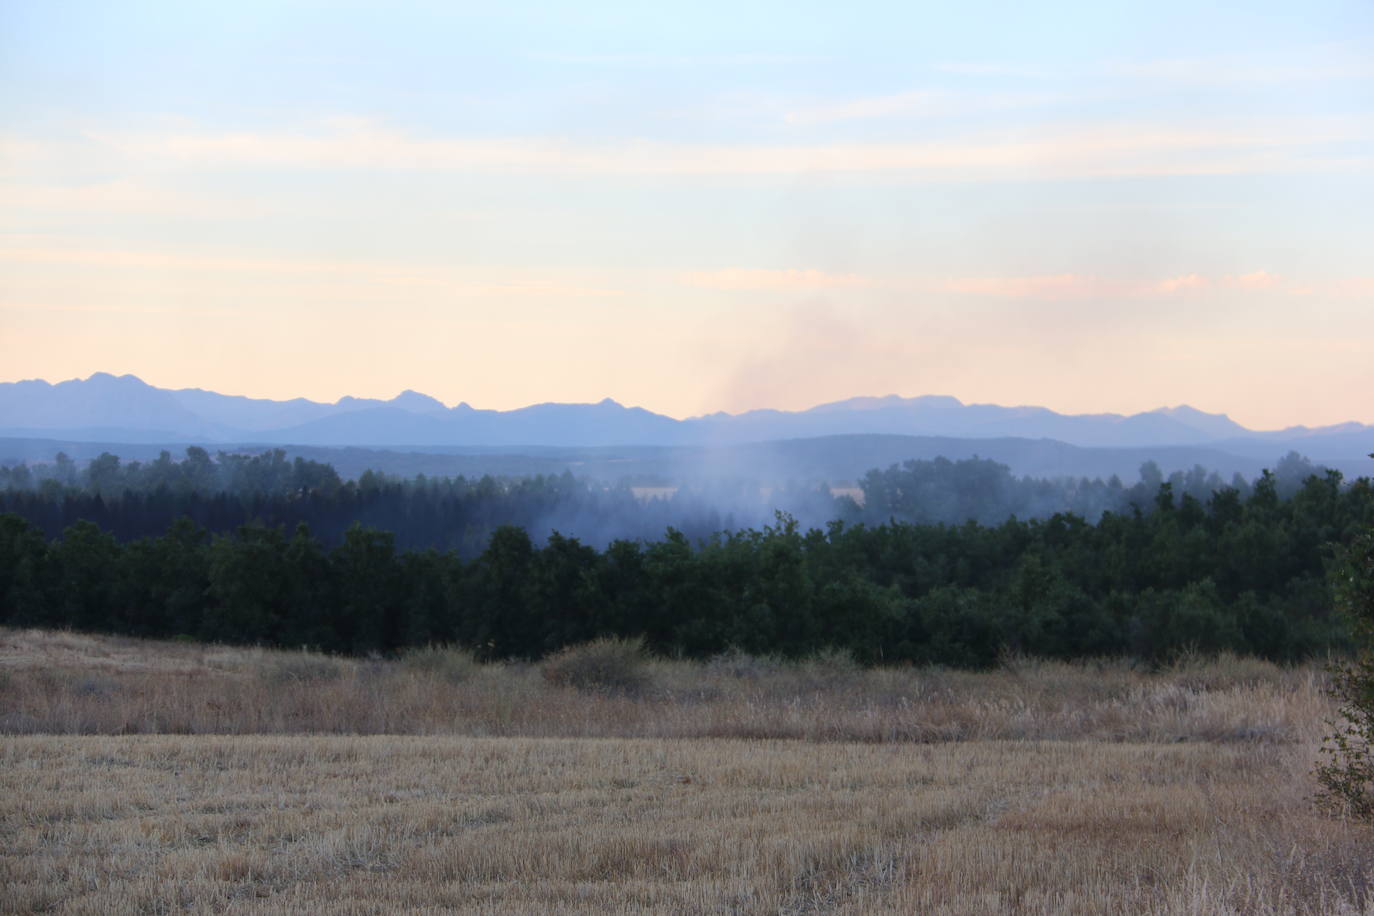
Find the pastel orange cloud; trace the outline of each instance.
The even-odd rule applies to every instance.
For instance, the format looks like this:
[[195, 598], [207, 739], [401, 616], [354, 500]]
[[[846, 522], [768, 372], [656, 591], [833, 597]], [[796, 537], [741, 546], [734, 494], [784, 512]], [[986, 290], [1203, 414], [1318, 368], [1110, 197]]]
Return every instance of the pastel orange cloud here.
[[1275, 274], [1262, 270], [1251, 273], [1237, 276], [1228, 276], [1223, 279], [1222, 284], [1233, 289], [1256, 290], [1273, 289], [1280, 285], [1282, 278]]
[[1194, 273], [1163, 280], [1157, 286], [1158, 291], [1164, 293], [1171, 293], [1191, 291], [1205, 288], [1209, 286], [1210, 282], [1207, 278], [1195, 273]]
[[868, 278], [853, 274], [834, 274], [811, 269], [782, 269], [778, 270], [733, 268], [715, 271], [685, 273], [679, 279], [687, 286], [710, 289], [738, 291], [795, 291], [851, 288], [859, 288], [872, 285]]
[[1017, 277], [990, 277], [954, 278], [946, 282], [945, 289], [952, 292], [1010, 298], [1028, 298], [1061, 299], [1121, 293], [1126, 288], [1121, 284], [1082, 274], [1066, 273], [1065, 274]]

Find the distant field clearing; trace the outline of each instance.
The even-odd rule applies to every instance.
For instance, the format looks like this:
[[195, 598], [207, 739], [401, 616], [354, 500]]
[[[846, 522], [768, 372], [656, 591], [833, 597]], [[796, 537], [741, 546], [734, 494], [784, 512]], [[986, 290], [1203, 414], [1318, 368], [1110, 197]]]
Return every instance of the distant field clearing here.
[[[681, 488], [677, 486], [638, 486], [630, 488], [636, 499], [642, 501], [647, 501], [655, 499], [669, 499]], [[862, 488], [851, 486], [832, 486], [828, 488], [832, 496], [839, 497], [846, 496], [850, 498], [860, 506], [864, 505], [864, 494]], [[760, 495], [765, 498], [772, 489], [768, 487], [760, 488]]]
[[836, 497], [848, 497], [860, 506], [864, 505], [865, 499], [862, 488], [856, 487], [839, 487], [831, 486], [830, 493]]
[[638, 486], [630, 488], [635, 498], [641, 501], [647, 501], [657, 499], [670, 499], [680, 488], [676, 486]]

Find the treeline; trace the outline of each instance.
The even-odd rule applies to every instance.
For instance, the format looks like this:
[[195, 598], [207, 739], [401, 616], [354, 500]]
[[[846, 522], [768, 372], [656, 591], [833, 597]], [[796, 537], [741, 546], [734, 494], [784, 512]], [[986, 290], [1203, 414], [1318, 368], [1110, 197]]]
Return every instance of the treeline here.
[[1285, 500], [1276, 477], [1267, 473], [1244, 492], [1226, 487], [1201, 500], [1161, 482], [1149, 508], [1105, 513], [1095, 524], [1073, 514], [995, 524], [834, 523], [807, 530], [784, 515], [768, 526], [725, 532], [697, 541], [674, 529], [656, 541], [614, 540], [604, 550], [555, 533], [539, 544], [521, 527], [500, 525], [472, 559], [454, 550], [403, 550], [393, 533], [354, 525], [331, 547], [308, 529], [251, 523], [217, 536], [186, 517], [159, 535], [123, 541], [92, 521], [77, 521], [55, 540], [17, 514], [0, 516], [0, 622], [12, 626], [62, 626], [154, 637], [180, 636], [366, 654], [437, 642], [461, 644], [489, 658], [535, 657], [598, 636], [639, 636], [660, 653], [702, 658], [734, 647], [750, 653], [800, 656], [825, 648], [847, 649], [863, 662], [986, 665], [1007, 649], [1051, 657], [1126, 655], [1155, 660], [1185, 649], [1232, 650], [1284, 661], [1345, 644], [1345, 625], [1333, 615], [1324, 577], [1329, 547], [1374, 522], [1374, 490], [1365, 477], [1347, 486], [1335, 471], [1309, 479]]
[[60, 451], [52, 463], [0, 465], [0, 490], [33, 490], [53, 499], [71, 490], [109, 500], [121, 498], [126, 494], [147, 494], [163, 491], [177, 495], [201, 494], [282, 495], [306, 491], [335, 492], [344, 484], [332, 466], [298, 457], [289, 461], [284, 450], [276, 449], [255, 455], [220, 451], [213, 458], [206, 449], [192, 445], [178, 461], [165, 449], [154, 462], [124, 461], [107, 451], [82, 466]]
[[331, 465], [288, 456], [280, 449], [252, 456], [224, 452], [214, 457], [194, 446], [180, 462], [164, 451], [157, 461], [122, 463], [115, 455], [103, 454], [81, 469], [61, 454], [54, 464], [0, 466], [0, 513], [17, 513], [52, 539], [79, 520], [91, 520], [123, 542], [161, 534], [176, 520], [184, 517], [213, 533], [226, 533], [251, 523], [291, 530], [303, 523], [329, 548], [340, 544], [348, 528], [356, 524], [394, 532], [399, 548], [454, 551], [469, 559], [481, 553], [495, 530], [505, 524], [525, 528], [541, 543], [553, 530], [575, 534], [586, 543], [604, 546], [617, 539], [650, 539], [672, 526], [696, 540], [723, 530], [762, 525], [779, 509], [817, 526], [842, 515], [847, 499], [837, 501], [823, 484], [790, 484], [764, 491], [757, 483], [721, 481], [706, 487], [682, 488], [668, 498], [638, 499], [628, 485], [607, 486], [565, 474], [514, 478], [415, 477], [407, 480], [368, 470], [355, 481], [343, 481]]
[[[1011, 517], [1034, 519], [1067, 512], [1094, 522], [1107, 512], [1121, 513], [1136, 507], [1149, 511], [1162, 484], [1167, 483], [1176, 498], [1185, 495], [1206, 502], [1214, 493], [1229, 487], [1245, 499], [1253, 486], [1238, 473], [1229, 482], [1199, 465], [1188, 471], [1176, 471], [1167, 477], [1153, 460], [1142, 464], [1139, 482], [1128, 487], [1115, 475], [1106, 480], [1083, 478], [1040, 479], [1014, 476], [1008, 467], [987, 459], [935, 460], [910, 460], [883, 470], [871, 470], [859, 481], [865, 500], [855, 519], [874, 524], [893, 519], [909, 522], [959, 524], [970, 520], [991, 526]], [[1281, 497], [1292, 495], [1308, 477], [1326, 472], [1294, 451], [1280, 459], [1272, 479]]]
[[[338, 546], [354, 523], [393, 532], [399, 549], [454, 551], [469, 561], [482, 553], [496, 529], [506, 524], [524, 528], [539, 545], [555, 530], [602, 550], [614, 541], [656, 539], [671, 526], [695, 543], [719, 532], [764, 527], [781, 510], [809, 529], [835, 521], [873, 526], [896, 520], [924, 524], [997, 524], [1009, 518], [1044, 519], [1065, 512], [1095, 523], [1105, 513], [1151, 512], [1159, 486], [1168, 482], [1174, 494], [1206, 502], [1213, 493], [1229, 487], [1247, 499], [1253, 484], [1237, 476], [1228, 483], [1201, 467], [1166, 478], [1154, 463], [1143, 465], [1139, 482], [1127, 487], [1118, 478], [1045, 480], [1014, 476], [1006, 466], [984, 459], [912, 461], [867, 473], [860, 482], [862, 500], [834, 496], [823, 483], [794, 483], [764, 488], [758, 481], [725, 481], [681, 488], [664, 498], [638, 499], [628, 485], [608, 486], [568, 475], [513, 478], [397, 478], [370, 471], [344, 482], [330, 465], [287, 456], [281, 449], [254, 455], [209, 452], [193, 446], [179, 462], [165, 452], [154, 462], [126, 462], [106, 453], [81, 468], [61, 454], [51, 465], [0, 467], [0, 513], [18, 514], [53, 539], [79, 520], [90, 520], [122, 542], [160, 535], [177, 519], [186, 518], [212, 533], [228, 533], [250, 522], [290, 530], [305, 523], [326, 548]], [[1279, 461], [1273, 481], [1284, 498], [1320, 469], [1294, 453]]]

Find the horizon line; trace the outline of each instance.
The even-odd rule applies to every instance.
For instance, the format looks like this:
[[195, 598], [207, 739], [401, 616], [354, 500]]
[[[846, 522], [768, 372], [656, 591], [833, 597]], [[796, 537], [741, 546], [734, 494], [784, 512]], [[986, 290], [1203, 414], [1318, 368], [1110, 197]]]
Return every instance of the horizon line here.
[[1068, 413], [1040, 404], [1003, 404], [989, 401], [969, 403], [954, 395], [930, 393], [909, 396], [892, 393], [881, 395], [858, 395], [817, 403], [805, 408], [754, 407], [736, 412], [717, 410], [677, 417], [637, 404], [628, 404], [608, 395], [597, 401], [539, 401], [508, 409], [476, 407], [464, 400], [451, 404], [417, 389], [405, 388], [390, 398], [344, 394], [332, 401], [317, 400], [301, 395], [283, 398], [233, 394], [197, 386], [175, 388], [156, 385], [131, 372], [118, 373], [97, 369], [84, 378], [77, 376], [53, 382], [43, 378], [29, 378], [0, 381], [0, 385], [39, 383], [52, 387], [74, 383], [87, 383], [99, 377], [107, 377], [117, 380], [130, 379], [155, 390], [173, 393], [198, 391], [218, 396], [279, 404], [301, 401], [322, 406], [339, 406], [348, 401], [373, 401], [385, 407], [409, 394], [432, 400], [448, 412], [464, 407], [470, 410], [505, 414], [542, 406], [595, 406], [608, 403], [626, 410], [640, 410], [680, 423], [723, 416], [734, 418], [758, 412], [770, 412], [797, 415], [821, 408], [841, 405], [856, 401], [894, 401], [902, 403], [926, 400], [952, 400], [957, 407], [996, 407], [1008, 410], [1036, 409], [1049, 411], [1061, 417], [1072, 418], [1090, 417], [1127, 419], [1154, 414], [1169, 414], [1182, 410], [1193, 410], [1208, 417], [1230, 421], [1250, 433], [1264, 433], [1328, 429], [1351, 425], [1367, 426], [1360, 421], [1350, 420], [1319, 426], [1295, 424], [1275, 429], [1252, 429], [1232, 419], [1227, 412], [1210, 412], [1185, 403], [1161, 406], [1129, 414], [1113, 411]]

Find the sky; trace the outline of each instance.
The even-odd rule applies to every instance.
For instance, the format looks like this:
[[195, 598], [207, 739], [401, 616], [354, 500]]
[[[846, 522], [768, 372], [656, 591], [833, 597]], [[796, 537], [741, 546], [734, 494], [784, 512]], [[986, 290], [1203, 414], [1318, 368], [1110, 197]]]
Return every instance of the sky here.
[[1374, 3], [727, 3], [97, 3], [0, 0], [0, 381], [130, 372], [157, 386], [276, 398], [390, 397], [406, 388], [487, 409], [610, 398], [678, 417], [765, 407], [797, 409], [858, 395], [950, 394], [967, 402], [1044, 405], [1063, 412], [1131, 412], [1185, 403], [1264, 429], [1374, 418]]

